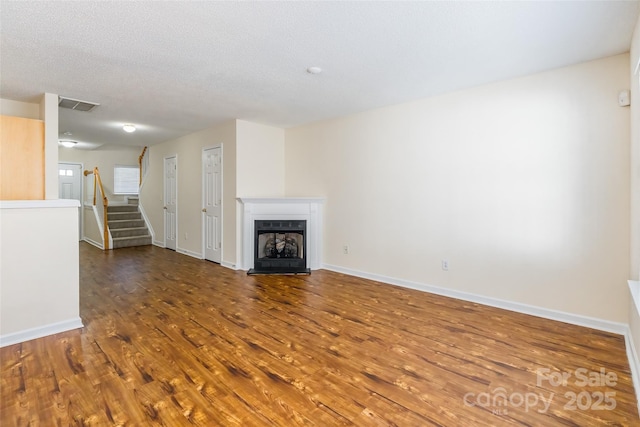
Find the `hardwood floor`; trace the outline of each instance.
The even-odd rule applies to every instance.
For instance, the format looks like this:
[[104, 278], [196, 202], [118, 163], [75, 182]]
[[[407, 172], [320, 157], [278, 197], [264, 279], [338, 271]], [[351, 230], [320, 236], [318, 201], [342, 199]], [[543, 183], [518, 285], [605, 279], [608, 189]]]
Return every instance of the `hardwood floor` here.
[[128, 248], [105, 252], [81, 243], [80, 302], [84, 328], [0, 349], [1, 373], [0, 424], [4, 426], [242, 426], [347, 425], [370, 426], [499, 426], [504, 425], [553, 426], [640, 425], [623, 337], [321, 270], [309, 276], [251, 276], [157, 247]]

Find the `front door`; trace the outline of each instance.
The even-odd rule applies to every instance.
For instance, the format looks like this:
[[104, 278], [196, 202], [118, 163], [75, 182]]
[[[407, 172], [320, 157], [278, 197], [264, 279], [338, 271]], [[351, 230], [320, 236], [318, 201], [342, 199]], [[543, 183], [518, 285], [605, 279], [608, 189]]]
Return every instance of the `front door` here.
[[80, 201], [80, 207], [78, 212], [79, 240], [82, 240], [82, 208], [83, 204], [82, 195], [82, 164], [66, 163], [59, 163], [59, 199], [72, 199]]
[[165, 247], [176, 251], [177, 221], [177, 157], [172, 157], [164, 158], [164, 211]]
[[203, 207], [204, 255], [205, 259], [219, 263], [221, 262], [222, 240], [222, 147], [217, 147], [203, 150]]

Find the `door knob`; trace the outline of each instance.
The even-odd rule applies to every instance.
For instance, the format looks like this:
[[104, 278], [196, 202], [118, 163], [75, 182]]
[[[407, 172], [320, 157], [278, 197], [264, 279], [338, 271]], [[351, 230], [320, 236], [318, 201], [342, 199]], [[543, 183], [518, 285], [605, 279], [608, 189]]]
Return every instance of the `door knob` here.
[[167, 209], [166, 205], [165, 207], [163, 207], [164, 210], [168, 210]]
[[203, 207], [202, 212], [206, 213], [206, 211], [207, 211], [205, 207], [204, 209]]

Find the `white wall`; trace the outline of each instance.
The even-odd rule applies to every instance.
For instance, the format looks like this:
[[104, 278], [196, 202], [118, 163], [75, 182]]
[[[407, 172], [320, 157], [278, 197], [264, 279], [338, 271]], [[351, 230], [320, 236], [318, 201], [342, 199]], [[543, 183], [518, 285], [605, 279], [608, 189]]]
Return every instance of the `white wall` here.
[[203, 235], [202, 220], [202, 149], [222, 144], [223, 151], [223, 263], [232, 266], [236, 261], [236, 156], [236, 121], [229, 121], [218, 126], [149, 147], [149, 170], [140, 194], [140, 201], [152, 225], [155, 235], [155, 244], [164, 244], [163, 176], [164, 158], [177, 154], [178, 166], [177, 184], [178, 188], [178, 204], [177, 208], [178, 226], [177, 250], [198, 257], [203, 257], [202, 239]]
[[[77, 201], [59, 200], [39, 201], [0, 201], [0, 299], [0, 347], [82, 326], [79, 314], [79, 262]], [[53, 246], [42, 242], [56, 242]]]
[[[287, 130], [285, 132], [286, 196], [318, 195], [326, 197], [325, 211], [324, 262], [330, 266], [364, 272], [616, 322], [627, 322], [628, 294], [626, 283], [629, 267], [629, 109], [617, 107], [617, 91], [629, 86], [629, 55], [620, 55], [592, 62]], [[440, 269], [443, 258], [449, 261], [449, 272]], [[346, 243], [351, 249], [347, 256], [341, 250]]]

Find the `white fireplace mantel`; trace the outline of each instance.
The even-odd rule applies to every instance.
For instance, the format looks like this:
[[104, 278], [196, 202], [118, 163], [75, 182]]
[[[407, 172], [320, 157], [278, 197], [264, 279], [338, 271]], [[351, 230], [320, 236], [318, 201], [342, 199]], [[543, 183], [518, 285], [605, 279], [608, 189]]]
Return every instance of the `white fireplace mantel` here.
[[237, 199], [242, 205], [242, 247], [241, 251], [242, 257], [239, 268], [243, 270], [248, 270], [254, 267], [254, 245], [255, 237], [254, 230], [255, 220], [274, 220], [279, 219], [290, 220], [307, 220], [307, 226], [306, 235], [307, 267], [313, 270], [321, 268], [322, 262], [321, 258], [322, 252], [322, 208], [324, 199], [311, 197], [269, 198], [242, 198]]

